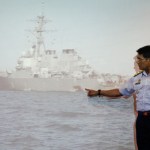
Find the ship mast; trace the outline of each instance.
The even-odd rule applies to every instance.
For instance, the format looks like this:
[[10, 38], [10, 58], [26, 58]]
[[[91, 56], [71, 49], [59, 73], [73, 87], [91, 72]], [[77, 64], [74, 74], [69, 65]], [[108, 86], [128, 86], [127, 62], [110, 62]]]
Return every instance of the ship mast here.
[[[45, 49], [44, 41], [43, 36], [43, 32], [45, 32], [44, 28], [43, 30], [45, 24], [47, 23], [47, 20], [44, 20], [44, 16], [42, 14], [41, 16], [37, 16], [38, 19], [36, 20], [37, 22], [37, 27], [35, 29], [36, 42], [36, 46], [35, 49], [36, 49], [35, 53], [35, 57], [38, 57], [42, 54], [40, 53], [44, 53]], [[42, 45], [43, 47], [44, 50], [42, 50]]]

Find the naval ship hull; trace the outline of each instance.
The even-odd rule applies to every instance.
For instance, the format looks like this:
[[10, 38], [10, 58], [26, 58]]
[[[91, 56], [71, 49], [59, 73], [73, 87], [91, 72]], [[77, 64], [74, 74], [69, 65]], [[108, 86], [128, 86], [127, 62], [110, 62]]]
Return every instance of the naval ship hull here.
[[0, 90], [11, 90], [10, 82], [9, 81], [7, 77], [1, 77], [0, 75]]
[[[13, 90], [30, 91], [73, 91], [71, 92], [77, 91], [81, 91], [85, 89], [86, 88], [91, 88], [96, 90], [97, 89], [101, 88], [101, 86], [98, 82], [97, 79], [74, 79], [68, 78], [64, 79], [54, 78], [56, 79], [46, 78], [7, 78], [3, 80], [3, 85], [0, 90]], [[103, 87], [104, 89], [104, 86]]]

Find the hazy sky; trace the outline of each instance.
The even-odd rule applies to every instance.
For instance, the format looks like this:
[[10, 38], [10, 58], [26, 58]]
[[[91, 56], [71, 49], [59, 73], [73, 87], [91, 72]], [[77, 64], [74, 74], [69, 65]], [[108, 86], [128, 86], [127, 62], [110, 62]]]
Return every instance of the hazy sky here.
[[133, 65], [133, 58], [136, 54], [136, 50], [141, 47], [150, 43], [150, 0], [76, 0], [44, 0], [44, 6], [41, 5], [42, 0], [0, 0], [0, 70], [5, 69], [10, 69], [15, 67], [17, 59], [22, 53], [24, 51], [28, 50], [32, 44], [32, 34], [27, 30], [32, 30], [36, 24], [30, 20], [35, 20], [38, 15], [43, 11], [46, 18], [51, 21], [44, 27], [48, 30], [52, 29], [56, 32], [49, 32], [45, 34], [46, 40], [46, 47], [49, 49], [56, 49], [60, 53], [62, 49], [68, 48], [72, 48], [76, 49], [79, 55], [87, 60], [90, 65], [100, 72], [117, 73], [126, 75], [130, 75], [134, 74]]

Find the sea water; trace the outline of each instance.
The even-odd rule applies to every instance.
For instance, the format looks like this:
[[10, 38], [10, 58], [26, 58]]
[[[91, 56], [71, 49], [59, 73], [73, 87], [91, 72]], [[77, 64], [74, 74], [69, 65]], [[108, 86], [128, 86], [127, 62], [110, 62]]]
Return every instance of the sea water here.
[[134, 148], [133, 126], [135, 118], [133, 111], [133, 100], [123, 99], [110, 99], [102, 97], [97, 97], [91, 98], [87, 97], [86, 92], [39, 92], [7, 91], [0, 91], [0, 150], [133, 150]]

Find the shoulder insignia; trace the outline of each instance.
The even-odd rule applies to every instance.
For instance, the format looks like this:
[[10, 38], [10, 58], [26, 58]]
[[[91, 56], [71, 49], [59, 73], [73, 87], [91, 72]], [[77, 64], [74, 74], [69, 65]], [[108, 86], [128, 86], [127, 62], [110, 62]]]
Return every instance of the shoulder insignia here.
[[144, 71], [141, 71], [137, 73], [132, 77], [135, 77], [143, 72]]

